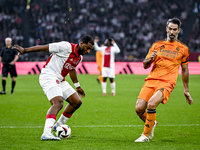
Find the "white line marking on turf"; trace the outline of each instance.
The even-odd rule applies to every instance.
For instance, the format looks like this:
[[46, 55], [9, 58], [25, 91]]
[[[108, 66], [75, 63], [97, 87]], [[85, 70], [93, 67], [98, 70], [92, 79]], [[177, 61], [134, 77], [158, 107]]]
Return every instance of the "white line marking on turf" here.
[[[114, 127], [126, 127], [124, 128], [129, 127], [142, 127], [145, 125], [90, 125], [86, 126], [70, 126], [73, 128], [99, 128]], [[43, 128], [43, 126], [0, 126], [0, 130], [2, 128], [6, 128], [4, 129], [9, 128]], [[160, 126], [165, 126], [167, 127], [172, 126], [176, 127], [187, 126], [200, 126], [200, 124], [169, 124], [165, 125], [157, 125]]]

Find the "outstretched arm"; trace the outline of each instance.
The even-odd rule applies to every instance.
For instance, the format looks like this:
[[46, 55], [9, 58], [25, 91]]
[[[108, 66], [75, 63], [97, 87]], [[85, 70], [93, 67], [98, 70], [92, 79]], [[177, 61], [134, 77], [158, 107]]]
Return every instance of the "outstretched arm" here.
[[152, 53], [150, 58], [145, 58], [143, 62], [143, 65], [144, 69], [148, 69], [150, 67], [157, 55], [157, 50], [154, 50]]
[[184, 90], [184, 94], [186, 98], [186, 103], [187, 101], [190, 105], [193, 104], [193, 100], [191, 96], [190, 95], [188, 88], [189, 79], [189, 75], [188, 64], [184, 65], [182, 65], [182, 79]]
[[81, 94], [81, 97], [85, 97], [85, 93], [83, 89], [81, 88], [79, 83], [78, 80], [76, 72], [76, 70], [74, 69], [70, 71], [69, 74], [72, 81], [73, 82], [75, 87], [76, 87], [76, 91], [77, 91], [80, 96]]
[[24, 48], [18, 45], [15, 45], [11, 48], [13, 49], [17, 49], [15, 50], [19, 51], [20, 54], [23, 54], [29, 52], [43, 52], [41, 51], [45, 52], [49, 52], [49, 45], [40, 45], [27, 48]]

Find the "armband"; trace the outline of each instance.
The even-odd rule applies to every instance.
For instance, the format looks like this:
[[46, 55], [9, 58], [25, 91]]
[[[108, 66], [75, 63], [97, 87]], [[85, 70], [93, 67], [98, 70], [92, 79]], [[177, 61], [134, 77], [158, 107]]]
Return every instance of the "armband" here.
[[79, 82], [75, 83], [74, 82], [74, 86], [77, 88], [81, 86], [80, 85]]
[[24, 47], [24, 53], [26, 53], [26, 49]]

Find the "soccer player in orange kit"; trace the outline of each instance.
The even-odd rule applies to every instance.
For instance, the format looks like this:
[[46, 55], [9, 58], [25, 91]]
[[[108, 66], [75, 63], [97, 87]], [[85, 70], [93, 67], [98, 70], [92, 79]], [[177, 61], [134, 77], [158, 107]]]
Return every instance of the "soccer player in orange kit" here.
[[98, 66], [98, 70], [100, 74], [99, 75], [97, 79], [97, 80], [100, 84], [103, 80], [103, 78], [101, 74], [102, 70], [102, 52], [100, 51], [96, 51], [96, 62]]
[[187, 46], [179, 41], [177, 38], [180, 31], [181, 21], [177, 18], [172, 18], [167, 21], [166, 27], [167, 35], [167, 39], [161, 40], [153, 44], [143, 62], [143, 67], [146, 69], [150, 67], [153, 62], [153, 66], [151, 72], [145, 80], [146, 81], [143, 86], [141, 90], [136, 103], [135, 110], [137, 114], [145, 124], [143, 134], [134, 142], [144, 142], [148, 141], [154, 137], [154, 130], [157, 124], [156, 119], [156, 107], [161, 103], [165, 104], [169, 97], [176, 84], [178, 74], [179, 66], [183, 67], [182, 68], [182, 79], [184, 91], [184, 94], [186, 98], [186, 102], [187, 102], [191, 105], [193, 102], [193, 100], [189, 93], [188, 87], [189, 77], [188, 64], [189, 50]]

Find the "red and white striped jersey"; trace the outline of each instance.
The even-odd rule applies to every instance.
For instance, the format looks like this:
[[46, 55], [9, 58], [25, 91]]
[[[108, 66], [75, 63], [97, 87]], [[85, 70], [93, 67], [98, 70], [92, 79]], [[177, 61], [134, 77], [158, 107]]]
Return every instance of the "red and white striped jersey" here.
[[114, 68], [115, 64], [114, 65], [115, 55], [116, 53], [120, 53], [120, 50], [116, 43], [112, 44], [114, 45], [109, 47], [105, 46], [99, 47], [97, 43], [95, 42], [94, 41], [94, 46], [95, 50], [100, 51], [102, 51], [103, 57], [102, 63], [102, 67], [113, 68]]
[[49, 44], [49, 52], [52, 53], [47, 60], [41, 71], [43, 73], [54, 76], [58, 78], [58, 80], [62, 81], [65, 80], [65, 76], [72, 70], [76, 68], [78, 64], [82, 61], [82, 56], [78, 54], [77, 49], [77, 45], [79, 44], [74, 44], [64, 41], [60, 42], [54, 43]]

